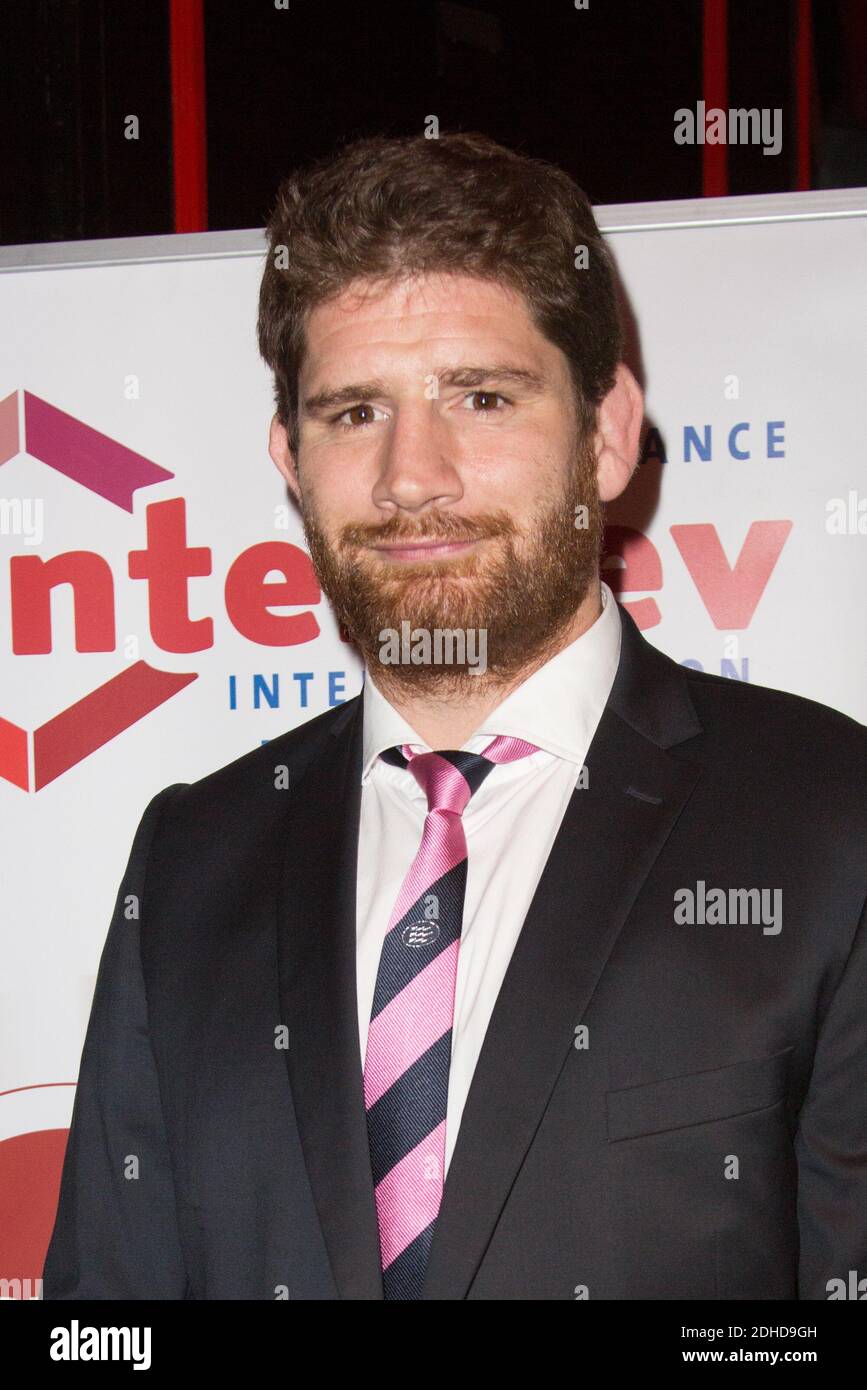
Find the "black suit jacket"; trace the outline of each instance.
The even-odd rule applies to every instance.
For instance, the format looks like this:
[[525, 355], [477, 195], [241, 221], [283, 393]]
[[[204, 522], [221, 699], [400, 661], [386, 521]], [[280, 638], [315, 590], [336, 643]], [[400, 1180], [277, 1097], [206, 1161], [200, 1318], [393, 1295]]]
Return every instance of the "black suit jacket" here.
[[[423, 1293], [426, 1299], [827, 1299], [829, 1280], [867, 1276], [867, 923], [864, 919], [867, 733], [856, 721], [798, 697], [685, 669], [654, 649], [622, 608], [623, 646], [616, 681], [587, 758], [589, 785], [574, 792], [518, 940], [483, 1043], [446, 1180]], [[45, 1299], [382, 1299], [376, 1216], [365, 1124], [355, 985], [355, 906], [363, 710], [359, 696], [191, 784], [169, 785], [149, 803], [137, 832], [100, 963], [44, 1281]], [[782, 889], [782, 929], [774, 935], [761, 924], [677, 924], [675, 894], [714, 888]]]

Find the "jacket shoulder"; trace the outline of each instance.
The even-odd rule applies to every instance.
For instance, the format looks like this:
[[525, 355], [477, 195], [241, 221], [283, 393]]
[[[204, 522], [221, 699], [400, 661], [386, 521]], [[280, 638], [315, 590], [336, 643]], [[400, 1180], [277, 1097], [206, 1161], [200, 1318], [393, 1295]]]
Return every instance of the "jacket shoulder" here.
[[759, 764], [783, 763], [798, 768], [802, 777], [843, 775], [863, 780], [867, 771], [867, 728], [852, 717], [812, 699], [777, 689], [681, 667], [706, 739], [738, 747]]
[[173, 811], [199, 812], [215, 805], [241, 807], [247, 799], [258, 800], [262, 795], [263, 789], [277, 785], [278, 773], [282, 773], [281, 788], [292, 785], [329, 738], [339, 736], [351, 723], [361, 699], [359, 695], [250, 750], [192, 783], [173, 784]]

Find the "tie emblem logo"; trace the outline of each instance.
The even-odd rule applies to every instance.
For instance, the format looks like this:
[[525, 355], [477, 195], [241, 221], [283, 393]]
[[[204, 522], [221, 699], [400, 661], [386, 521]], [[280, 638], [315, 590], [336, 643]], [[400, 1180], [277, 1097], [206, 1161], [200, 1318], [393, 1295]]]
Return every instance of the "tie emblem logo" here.
[[431, 920], [420, 920], [408, 924], [402, 929], [401, 938], [404, 945], [416, 949], [425, 947], [436, 942], [440, 934], [440, 928], [438, 922]]

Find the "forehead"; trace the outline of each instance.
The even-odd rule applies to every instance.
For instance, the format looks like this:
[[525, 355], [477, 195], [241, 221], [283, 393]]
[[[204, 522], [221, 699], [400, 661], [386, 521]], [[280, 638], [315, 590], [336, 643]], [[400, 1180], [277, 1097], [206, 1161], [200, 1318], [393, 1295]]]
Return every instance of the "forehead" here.
[[357, 280], [340, 294], [315, 307], [308, 318], [306, 332], [305, 376], [330, 358], [364, 350], [431, 347], [448, 349], [449, 344], [468, 343], [508, 346], [541, 359], [560, 352], [534, 326], [525, 298], [511, 287], [463, 274], [431, 273], [411, 276], [388, 284]]

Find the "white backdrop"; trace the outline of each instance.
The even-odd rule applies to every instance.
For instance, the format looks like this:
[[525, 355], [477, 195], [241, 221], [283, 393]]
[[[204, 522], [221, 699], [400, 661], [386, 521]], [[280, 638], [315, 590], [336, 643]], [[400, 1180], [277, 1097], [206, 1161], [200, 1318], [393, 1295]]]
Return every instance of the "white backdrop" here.
[[[272, 403], [270, 376], [256, 353], [254, 324], [264, 240], [256, 231], [14, 248], [0, 251], [0, 790], [3, 970], [0, 991], [0, 1279], [38, 1275], [53, 1214], [58, 1168], [98, 962], [135, 826], [150, 796], [170, 782], [193, 780], [360, 690], [360, 666], [312, 584], [300, 527], [265, 448]], [[637, 328], [653, 449], [626, 495], [608, 510], [616, 550], [605, 572], [653, 642], [680, 662], [806, 695], [863, 720], [867, 714], [867, 666], [863, 616], [867, 511], [864, 447], [864, 373], [867, 362], [867, 189], [597, 209], [615, 251]], [[184, 652], [164, 626], [151, 631], [146, 581], [129, 576], [129, 553], [146, 548], [149, 521], [155, 528], [183, 526], [200, 568], [187, 584], [189, 619], [212, 619], [214, 630], [194, 629]], [[270, 595], [274, 615], [310, 615], [292, 645], [271, 645], [250, 628], [258, 579], [278, 580], [286, 562], [290, 588]], [[70, 586], [61, 582], [51, 596], [49, 633], [36, 558], [58, 557], [60, 573], [79, 577], [78, 650]], [[156, 623], [185, 627], [180, 596], [154, 590]], [[236, 568], [227, 611], [225, 578], [241, 553], [269, 544], [280, 549], [251, 551]]]

